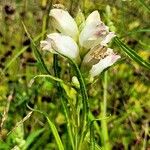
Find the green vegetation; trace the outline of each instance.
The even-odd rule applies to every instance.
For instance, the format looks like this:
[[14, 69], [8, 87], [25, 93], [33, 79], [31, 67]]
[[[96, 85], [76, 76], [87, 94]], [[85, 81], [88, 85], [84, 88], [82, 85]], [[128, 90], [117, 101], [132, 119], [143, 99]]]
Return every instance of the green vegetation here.
[[[150, 150], [150, 66], [150, 6], [150, 0], [52, 0], [16, 0], [12, 1], [0, 1], [0, 97], [0, 150], [97, 150]], [[49, 12], [53, 7], [62, 8], [68, 11], [76, 21], [81, 30], [82, 26], [82, 22], [89, 14], [95, 10], [99, 11], [102, 21], [109, 27], [111, 31], [115, 32], [116, 36], [109, 45], [121, 58], [112, 66], [106, 69], [91, 82], [80, 69], [79, 64], [74, 60], [60, 53], [54, 54], [45, 51], [40, 48], [40, 42], [46, 38], [46, 35], [54, 31], [52, 24], [52, 20], [49, 16]]]

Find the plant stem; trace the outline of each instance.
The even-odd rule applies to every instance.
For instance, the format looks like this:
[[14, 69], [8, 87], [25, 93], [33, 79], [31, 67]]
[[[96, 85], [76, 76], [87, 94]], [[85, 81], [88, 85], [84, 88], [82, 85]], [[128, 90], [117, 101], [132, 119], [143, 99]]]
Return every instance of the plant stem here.
[[107, 120], [105, 119], [107, 114], [107, 70], [104, 74], [104, 82], [103, 86], [104, 90], [103, 97], [103, 103], [100, 104], [102, 113], [102, 117], [103, 119], [101, 121], [102, 134], [103, 144], [104, 150], [108, 150], [112, 149], [110, 147], [109, 140], [108, 131], [107, 124]]
[[[72, 147], [74, 149], [73, 134], [71, 129], [71, 125], [70, 121], [69, 116], [67, 105], [63, 99], [64, 98], [65, 100], [65, 97], [63, 95], [64, 92], [60, 84], [58, 83], [57, 82], [57, 87], [60, 94], [60, 99], [62, 104], [66, 119], [67, 123], [68, 132]], [[56, 54], [54, 54], [53, 59], [53, 63], [54, 73], [57, 78], [61, 77], [60, 76], [60, 74], [58, 62], [58, 55]]]
[[88, 96], [84, 80], [79, 68], [77, 64], [70, 58], [59, 53], [62, 56], [68, 59], [76, 73], [76, 75], [80, 84], [80, 89], [82, 98], [83, 110], [82, 116], [81, 120], [82, 122], [80, 126], [81, 127], [80, 132], [81, 136], [80, 134], [79, 139], [78, 150], [82, 149], [81, 148], [82, 143], [84, 139], [85, 135], [86, 128], [89, 110], [88, 103]]
[[78, 137], [80, 137], [79, 141], [78, 150], [81, 148], [81, 145], [84, 139], [84, 135], [85, 135], [84, 133], [86, 129], [86, 127], [88, 116], [88, 96], [84, 80], [82, 75], [77, 65], [73, 60], [69, 59], [72, 64], [74, 69], [76, 72], [76, 74], [80, 84], [80, 89], [82, 97], [83, 111], [83, 115], [81, 119], [82, 119], [81, 130], [81, 135]]

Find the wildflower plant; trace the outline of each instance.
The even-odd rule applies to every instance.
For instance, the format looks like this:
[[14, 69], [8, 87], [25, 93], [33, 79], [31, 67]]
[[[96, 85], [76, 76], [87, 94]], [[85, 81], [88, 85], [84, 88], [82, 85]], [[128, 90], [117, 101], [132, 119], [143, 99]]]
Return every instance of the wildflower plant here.
[[[89, 112], [88, 95], [85, 80], [93, 81], [98, 75], [107, 68], [113, 65], [120, 57], [120, 55], [118, 55], [110, 48], [108, 48], [108, 44], [112, 38], [116, 36], [114, 32], [109, 32], [109, 27], [104, 24], [101, 19], [98, 11], [94, 11], [87, 17], [85, 21], [82, 22], [81, 26], [78, 26], [76, 22], [69, 13], [65, 10], [57, 8], [53, 8], [50, 12], [49, 16], [51, 17], [51, 24], [54, 28], [55, 32], [48, 34], [46, 39], [40, 42], [41, 49], [44, 51], [48, 51], [54, 54], [54, 63], [55, 69], [54, 67], [56, 77], [59, 77], [57, 69], [58, 65], [57, 55], [59, 55], [67, 58], [75, 71], [76, 75], [72, 77], [73, 84], [76, 85], [77, 89], [80, 89], [82, 99], [80, 104], [76, 98], [75, 105], [70, 104], [71, 109], [69, 112], [69, 116], [75, 120], [71, 121], [67, 120], [68, 126], [68, 130], [72, 147], [74, 149], [82, 149], [85, 144], [86, 140], [84, 139], [88, 139], [90, 117], [89, 116]], [[76, 93], [68, 97], [73, 100], [76, 96], [80, 98], [80, 94], [72, 91], [76, 90], [71, 87], [70, 93]], [[59, 92], [63, 92], [64, 88], [66, 90], [67, 86], [61, 83], [59, 86]], [[64, 110], [68, 110], [68, 106], [64, 106]], [[68, 104], [73, 102], [67, 101]], [[63, 99], [61, 104], [64, 104]], [[68, 116], [66, 113], [66, 119]]]
[[107, 45], [115, 35], [115, 33], [113, 32], [109, 32], [109, 27], [107, 26], [101, 21], [100, 16], [98, 11], [94, 11], [88, 16], [80, 33], [79, 34], [79, 30], [75, 21], [66, 10], [60, 9], [53, 9], [50, 11], [50, 15], [52, 18], [52, 24], [56, 31], [59, 31], [59, 33], [52, 33], [47, 35], [47, 39], [43, 41], [41, 41], [41, 47], [43, 50], [47, 50], [53, 53], [59, 53], [70, 58], [76, 60], [74, 61], [79, 61], [81, 57], [83, 58], [80, 63], [82, 64], [80, 68], [85, 68], [85, 66], [90, 69], [89, 70], [89, 74], [93, 77], [94, 77], [100, 74], [103, 70], [112, 65], [120, 58], [120, 56], [115, 54], [112, 49], [108, 48]]
[[[0, 22], [1, 26], [0, 33], [0, 115], [0, 149], [7, 150], [11, 149], [24, 150], [48, 150], [100, 150], [123, 149], [148, 149], [150, 144], [150, 127], [149, 111], [150, 103], [149, 99], [150, 91], [150, 78], [149, 35], [150, 31], [149, 26], [149, 17], [150, 7], [148, 0], [139, 0], [135, 1], [127, 0], [108, 1], [92, 0], [60, 0], [58, 5], [58, 1], [48, 0], [34, 1], [36, 0], [26, 0], [6, 1], [2, 0], [0, 4], [1, 11], [0, 16]], [[113, 64], [118, 65], [113, 69]], [[103, 11], [103, 18], [101, 15]]]

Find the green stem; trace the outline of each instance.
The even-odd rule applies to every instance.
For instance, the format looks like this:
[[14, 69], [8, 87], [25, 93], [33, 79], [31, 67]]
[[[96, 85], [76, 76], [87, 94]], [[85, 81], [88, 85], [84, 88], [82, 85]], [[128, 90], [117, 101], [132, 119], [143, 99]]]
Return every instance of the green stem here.
[[[57, 87], [59, 92], [61, 96], [60, 99], [62, 104], [66, 119], [67, 123], [68, 132], [72, 147], [74, 149], [73, 134], [71, 129], [71, 125], [70, 121], [69, 116], [67, 105], [64, 101], [63, 98], [65, 99], [65, 97], [63, 95], [64, 92], [60, 84], [58, 83], [57, 82]], [[61, 77], [60, 76], [60, 74], [58, 62], [58, 55], [56, 54], [54, 54], [53, 59], [53, 63], [54, 73], [57, 78]]]
[[103, 119], [101, 121], [102, 134], [103, 144], [104, 150], [110, 150], [111, 148], [110, 149], [109, 138], [108, 133], [107, 122], [106, 118], [107, 112], [107, 83], [108, 85], [107, 80], [107, 70], [104, 75], [104, 86], [103, 84], [104, 90], [103, 99], [103, 103], [100, 103], [101, 108], [102, 112], [102, 117]]
[[58, 68], [59, 68], [58, 61], [58, 56], [59, 55], [55, 54], [53, 56], [53, 64], [54, 74], [58, 79], [60, 76], [60, 72]]
[[76, 73], [76, 75], [80, 84], [80, 89], [82, 98], [83, 110], [81, 121], [82, 121], [81, 125], [81, 129], [80, 133], [81, 131], [79, 138], [78, 150], [80, 150], [81, 146], [85, 136], [86, 126], [88, 119], [87, 121], [88, 117], [89, 110], [88, 107], [88, 96], [84, 80], [79, 68], [77, 64], [70, 58], [64, 55], [59, 53], [62, 56], [68, 59]]
[[78, 137], [80, 137], [79, 142], [78, 149], [82, 148], [81, 147], [81, 145], [84, 139], [85, 133], [84, 135], [86, 128], [86, 127], [88, 116], [88, 96], [84, 80], [79, 68], [78, 67], [76, 63], [71, 59], [68, 58], [72, 65], [74, 70], [76, 71], [76, 74], [80, 84], [80, 89], [82, 97], [83, 109], [82, 123], [81, 126], [82, 127], [81, 130], [81, 135]]

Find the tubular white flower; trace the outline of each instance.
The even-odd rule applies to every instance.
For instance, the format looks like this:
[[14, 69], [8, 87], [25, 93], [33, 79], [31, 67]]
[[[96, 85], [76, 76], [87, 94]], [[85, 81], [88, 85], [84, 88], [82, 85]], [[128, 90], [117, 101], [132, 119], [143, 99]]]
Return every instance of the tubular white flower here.
[[[113, 32], [109, 32], [109, 28], [101, 21], [98, 11], [93, 11], [87, 18], [85, 22], [85, 24], [79, 36], [79, 42], [82, 47], [86, 48], [86, 50], [90, 50], [88, 51], [83, 60], [81, 65], [81, 69], [85, 75], [86, 77], [86, 73], [90, 74], [90, 77], [94, 77], [100, 74], [103, 70], [112, 65], [120, 58], [120, 56], [115, 54], [112, 49], [108, 48], [107, 49], [107, 45], [110, 41], [115, 35], [115, 33]], [[53, 9], [50, 11], [50, 15], [53, 19], [53, 23], [52, 21], [54, 27], [62, 33], [53, 33], [48, 35], [46, 40], [42, 41], [41, 42], [41, 47], [43, 50], [47, 50], [53, 53], [59, 53], [70, 58], [75, 60], [76, 62], [80, 62], [79, 49], [77, 43], [73, 40], [77, 40], [78, 36], [78, 28], [76, 23], [73, 18], [72, 18], [68, 12], [62, 9]]]
[[47, 34], [47, 39], [45, 41], [41, 41], [41, 47], [43, 50], [47, 50], [53, 53], [59, 53], [72, 59], [73, 59], [77, 60], [79, 57], [79, 51], [78, 47], [76, 43], [71, 37], [57, 33], [53, 33], [48, 35]]
[[79, 41], [80, 45], [88, 49], [92, 48], [96, 46], [102, 42], [102, 45], [106, 45], [115, 35], [113, 32], [109, 32], [109, 28], [101, 21], [100, 16], [98, 12], [99, 11], [95, 11], [91, 13], [86, 20], [85, 25], [83, 29], [80, 34], [79, 39]]
[[74, 39], [77, 40], [79, 32], [78, 33], [78, 28], [76, 23], [75, 21], [68, 12], [62, 9], [53, 9], [51, 10], [49, 15], [53, 18], [52, 23], [54, 28], [58, 30], [62, 33], [66, 35], [70, 36]]
[[120, 58], [120, 56], [115, 54], [112, 49], [108, 48], [104, 46], [99, 46], [99, 49], [98, 46], [94, 48], [89, 51], [85, 56], [82, 63], [81, 69], [84, 71], [85, 71], [84, 68], [86, 68], [88, 65], [88, 70], [90, 70], [89, 73], [91, 77], [94, 77], [100, 74], [103, 70], [112, 65]]

